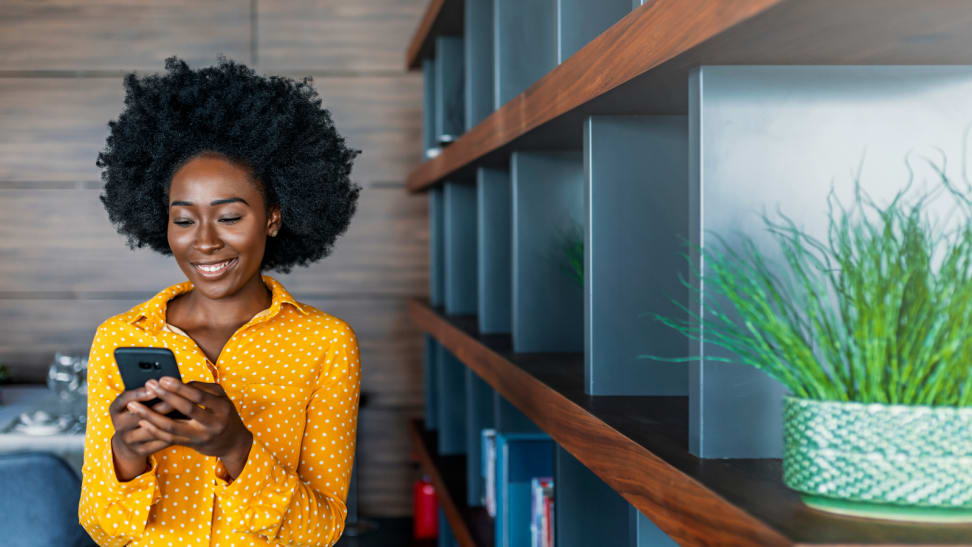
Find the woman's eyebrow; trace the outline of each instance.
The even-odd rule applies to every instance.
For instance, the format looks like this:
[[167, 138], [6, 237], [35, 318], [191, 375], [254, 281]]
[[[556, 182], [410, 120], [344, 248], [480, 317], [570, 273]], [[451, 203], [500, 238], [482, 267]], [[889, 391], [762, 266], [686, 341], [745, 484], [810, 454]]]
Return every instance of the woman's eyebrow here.
[[[250, 205], [243, 199], [238, 197], [228, 198], [215, 200], [210, 203], [211, 206], [227, 203], [236, 202], [242, 202], [248, 206]], [[191, 206], [194, 204], [188, 201], [175, 201], [170, 204], [170, 208], [178, 205]]]

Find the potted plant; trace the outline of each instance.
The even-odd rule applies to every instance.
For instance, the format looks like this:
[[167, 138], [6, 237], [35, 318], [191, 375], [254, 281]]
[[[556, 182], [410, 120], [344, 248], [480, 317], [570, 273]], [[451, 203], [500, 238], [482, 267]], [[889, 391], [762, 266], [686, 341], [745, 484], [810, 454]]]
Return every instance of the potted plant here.
[[[688, 315], [687, 321], [650, 314], [691, 338], [713, 343], [730, 350], [732, 357], [718, 359], [752, 365], [782, 382], [790, 390], [784, 401], [783, 481], [813, 507], [861, 516], [907, 520], [972, 521], [972, 200], [972, 188], [959, 188], [936, 167], [940, 180], [933, 189], [914, 193], [910, 185], [881, 207], [856, 183], [853, 202], [846, 206], [831, 192], [827, 200], [829, 221], [826, 238], [814, 238], [781, 212], [775, 221], [765, 214], [762, 220], [781, 252], [776, 263], [747, 235], [734, 248], [718, 237], [719, 245], [699, 249], [704, 269], [691, 265], [706, 290], [695, 289], [704, 314], [677, 303]], [[952, 202], [951, 215], [941, 215], [941, 199]]]

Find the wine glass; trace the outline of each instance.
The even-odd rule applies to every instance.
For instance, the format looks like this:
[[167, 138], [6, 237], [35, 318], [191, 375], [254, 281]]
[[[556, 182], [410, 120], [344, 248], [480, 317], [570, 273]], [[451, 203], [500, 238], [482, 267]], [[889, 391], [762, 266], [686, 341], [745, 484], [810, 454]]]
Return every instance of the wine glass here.
[[80, 377], [76, 370], [76, 357], [56, 351], [54, 360], [50, 366], [47, 378], [47, 385], [54, 392], [58, 399], [58, 407], [55, 412], [60, 420], [74, 413], [71, 405], [79, 396], [78, 390], [81, 383]]

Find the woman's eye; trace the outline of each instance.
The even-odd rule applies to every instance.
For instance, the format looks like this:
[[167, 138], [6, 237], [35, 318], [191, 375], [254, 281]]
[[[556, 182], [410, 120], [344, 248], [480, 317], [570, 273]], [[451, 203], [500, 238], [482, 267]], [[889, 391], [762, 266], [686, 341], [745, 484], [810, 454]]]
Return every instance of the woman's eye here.
[[173, 221], [174, 224], [181, 226], [185, 226], [191, 224], [191, 221]]
[[238, 221], [242, 217], [234, 217], [232, 218], [225, 218], [219, 220], [221, 220], [230, 223]]

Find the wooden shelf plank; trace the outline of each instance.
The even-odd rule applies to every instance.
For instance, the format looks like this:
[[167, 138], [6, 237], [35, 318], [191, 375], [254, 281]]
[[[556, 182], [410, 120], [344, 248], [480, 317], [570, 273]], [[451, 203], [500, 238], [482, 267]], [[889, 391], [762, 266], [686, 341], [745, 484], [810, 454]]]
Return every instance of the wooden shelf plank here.
[[418, 192], [452, 174], [460, 175], [474, 165], [504, 162], [512, 146], [549, 147], [579, 146], [583, 116], [594, 114], [685, 114], [689, 69], [705, 64], [966, 64], [972, 62], [972, 34], [966, 31], [972, 24], [972, 12], [964, 0], [812, 0], [656, 0], [640, 6], [447, 147], [438, 156], [415, 167], [406, 179], [409, 192]]
[[433, 48], [435, 37], [440, 35], [457, 36], [462, 35], [463, 15], [463, 0], [430, 0], [409, 44], [405, 55], [406, 69], [411, 70], [420, 68], [422, 59], [430, 55]]
[[514, 354], [509, 335], [483, 335], [478, 333], [476, 316], [445, 316], [441, 309], [430, 307], [424, 299], [413, 299], [408, 306], [411, 319], [423, 330], [435, 338], [568, 451], [674, 539], [683, 544], [778, 545], [855, 545], [878, 544], [917, 545], [963, 545], [972, 538], [972, 525], [929, 525], [885, 522], [830, 515], [807, 508], [795, 493], [782, 484], [780, 459], [724, 460], [703, 460], [689, 454], [687, 444], [687, 397], [587, 396], [583, 390], [583, 356], [579, 354], [536, 353]]
[[466, 455], [450, 455], [444, 456], [436, 454], [437, 440], [435, 431], [426, 431], [420, 419], [414, 419], [409, 422], [409, 433], [412, 438], [416, 453], [426, 474], [430, 477], [436, 491], [438, 501], [448, 520], [453, 533], [461, 547], [494, 547], [494, 520], [483, 507], [469, 507], [466, 502]]

